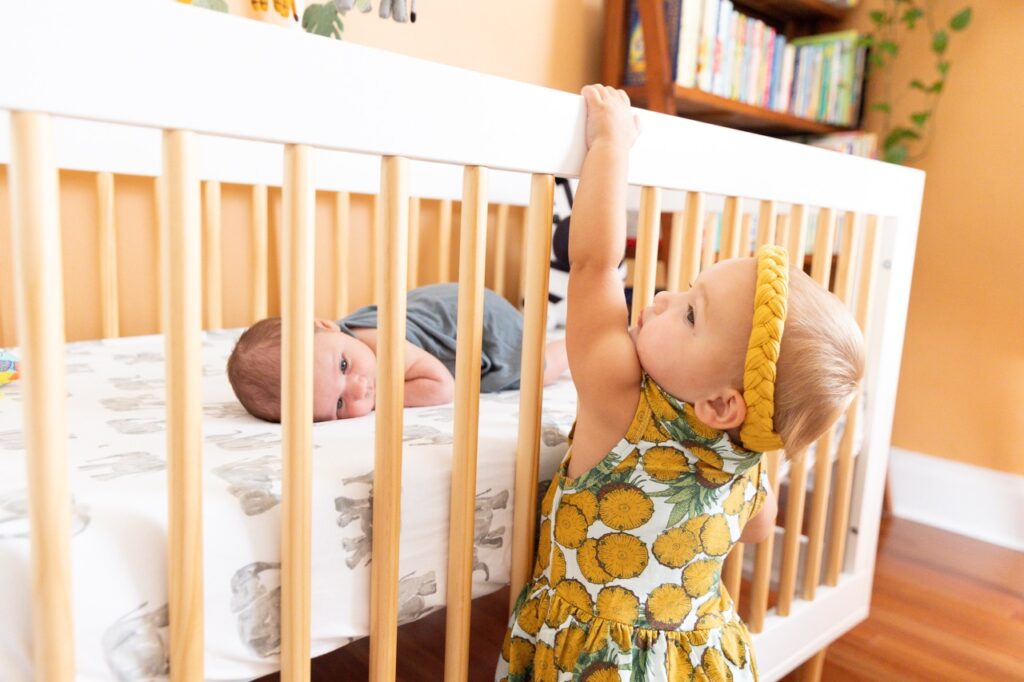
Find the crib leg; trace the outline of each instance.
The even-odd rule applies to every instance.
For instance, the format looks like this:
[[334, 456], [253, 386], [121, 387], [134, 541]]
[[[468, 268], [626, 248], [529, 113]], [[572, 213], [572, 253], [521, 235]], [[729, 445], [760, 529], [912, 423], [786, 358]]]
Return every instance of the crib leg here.
[[820, 682], [822, 679], [823, 667], [827, 651], [827, 646], [816, 653], [790, 675], [787, 679], [793, 682]]

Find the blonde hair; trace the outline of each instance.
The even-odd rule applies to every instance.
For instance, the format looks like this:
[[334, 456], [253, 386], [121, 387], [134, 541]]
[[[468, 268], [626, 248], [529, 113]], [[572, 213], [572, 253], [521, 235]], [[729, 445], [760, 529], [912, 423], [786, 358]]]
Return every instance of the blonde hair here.
[[800, 452], [822, 435], [848, 407], [863, 376], [865, 360], [863, 335], [851, 314], [839, 299], [814, 281], [801, 270], [791, 267], [789, 271], [788, 313], [777, 366], [774, 421], [775, 430], [781, 437], [790, 456]]
[[255, 417], [275, 423], [280, 421], [281, 411], [281, 344], [282, 340], [281, 321], [280, 317], [271, 317], [255, 323], [240, 337], [227, 362], [227, 374], [234, 392], [245, 409]]

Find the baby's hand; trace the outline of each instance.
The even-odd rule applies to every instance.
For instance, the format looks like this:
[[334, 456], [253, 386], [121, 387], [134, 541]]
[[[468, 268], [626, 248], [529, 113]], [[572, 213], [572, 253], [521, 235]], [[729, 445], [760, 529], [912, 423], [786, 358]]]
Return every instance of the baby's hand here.
[[639, 134], [639, 122], [636, 116], [632, 113], [628, 96], [624, 91], [602, 85], [586, 85], [581, 92], [587, 105], [586, 140], [588, 149], [598, 142], [606, 142], [624, 149], [630, 149]]

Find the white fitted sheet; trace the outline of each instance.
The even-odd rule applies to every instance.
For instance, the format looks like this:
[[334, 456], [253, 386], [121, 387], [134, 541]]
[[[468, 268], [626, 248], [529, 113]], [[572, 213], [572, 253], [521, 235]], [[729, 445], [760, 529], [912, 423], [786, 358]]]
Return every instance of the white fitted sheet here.
[[[156, 335], [67, 345], [69, 452], [73, 505], [72, 572], [77, 680], [162, 680], [167, 673], [167, 505], [163, 341]], [[248, 416], [232, 395], [223, 367], [239, 330], [203, 335], [203, 492], [206, 672], [208, 680], [247, 679], [276, 671], [279, 647], [280, 427]], [[314, 426], [312, 506], [312, 655], [320, 655], [368, 633], [370, 475], [373, 468], [373, 415]], [[405, 410], [400, 577], [400, 623], [413, 620], [444, 606], [446, 572], [453, 405]], [[21, 383], [0, 387], [0, 605], [0, 670], [5, 681], [31, 680], [31, 613]], [[481, 396], [475, 540], [474, 597], [490, 593], [508, 583], [514, 454], [518, 419], [518, 391]], [[549, 480], [564, 455], [577, 400], [572, 382], [566, 377], [545, 390], [540, 479]]]

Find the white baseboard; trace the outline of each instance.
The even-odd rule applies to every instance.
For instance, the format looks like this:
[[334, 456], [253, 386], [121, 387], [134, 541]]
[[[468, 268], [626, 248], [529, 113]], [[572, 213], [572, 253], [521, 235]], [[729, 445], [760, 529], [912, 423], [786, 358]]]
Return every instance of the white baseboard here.
[[891, 448], [890, 477], [893, 515], [1024, 552], [1024, 476], [988, 469], [897, 448]]

